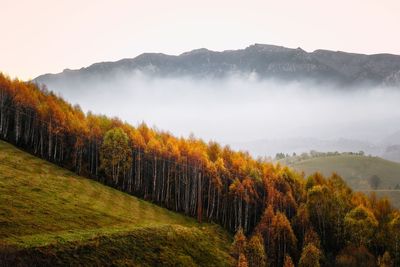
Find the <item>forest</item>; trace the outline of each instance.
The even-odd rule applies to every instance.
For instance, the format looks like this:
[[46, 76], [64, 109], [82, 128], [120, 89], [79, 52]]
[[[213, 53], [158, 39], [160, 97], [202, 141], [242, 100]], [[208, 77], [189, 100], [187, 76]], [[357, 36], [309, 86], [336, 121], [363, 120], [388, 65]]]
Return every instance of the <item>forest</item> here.
[[187, 138], [175, 137], [171, 133], [150, 128], [144, 123], [134, 127], [116, 118], [111, 118], [89, 112], [85, 114], [79, 106], [73, 106], [41, 85], [10, 78], [0, 73], [0, 138], [44, 159], [82, 175], [164, 207], [196, 218], [200, 222], [204, 221], [217, 223], [235, 235], [232, 250], [239, 266], [400, 266], [400, 213], [387, 199], [352, 191], [338, 175], [332, 174], [329, 178], [317, 173], [308, 177], [280, 164], [275, 164], [261, 158], [255, 159], [246, 152], [233, 150], [228, 146], [222, 146], [215, 142], [206, 142], [193, 136]]

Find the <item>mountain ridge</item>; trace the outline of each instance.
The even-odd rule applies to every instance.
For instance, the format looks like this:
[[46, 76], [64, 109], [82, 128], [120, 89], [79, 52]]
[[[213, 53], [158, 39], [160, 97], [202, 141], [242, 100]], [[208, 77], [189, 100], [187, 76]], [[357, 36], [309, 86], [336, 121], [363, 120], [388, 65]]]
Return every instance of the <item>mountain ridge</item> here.
[[51, 85], [55, 82], [59, 82], [65, 79], [85, 79], [100, 76], [105, 79], [111, 75], [122, 73], [132, 74], [132, 72], [139, 71], [152, 76], [171, 77], [191, 76], [197, 78], [222, 78], [234, 74], [246, 74], [255, 73], [259, 79], [274, 79], [288, 81], [312, 81], [337, 84], [339, 86], [356, 86], [360, 85], [383, 86], [391, 86], [400, 87], [400, 55], [383, 53], [370, 55], [318, 49], [312, 52], [308, 52], [300, 48], [289, 48], [281, 46], [262, 44], [255, 44], [242, 49], [235, 50], [213, 51], [206, 48], [196, 49], [176, 55], [169, 55], [162, 53], [143, 53], [133, 58], [126, 58], [115, 61], [108, 61], [95, 63], [87, 67], [73, 70], [67, 69], [60, 73], [54, 74], [49, 73], [41, 75], [34, 79], [35, 82]]

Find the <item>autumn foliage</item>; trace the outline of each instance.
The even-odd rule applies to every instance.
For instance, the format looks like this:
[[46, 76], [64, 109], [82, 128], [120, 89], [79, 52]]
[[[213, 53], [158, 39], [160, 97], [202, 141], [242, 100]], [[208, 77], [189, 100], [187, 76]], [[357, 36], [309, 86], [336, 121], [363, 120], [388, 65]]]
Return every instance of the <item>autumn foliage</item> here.
[[234, 234], [239, 231], [233, 253], [240, 266], [289, 266], [298, 265], [305, 266], [331, 264], [356, 264], [362, 259], [376, 263], [400, 265], [400, 214], [387, 200], [352, 192], [339, 176], [324, 177], [318, 173], [306, 178], [286, 167], [251, 157], [247, 152], [236, 151], [214, 142], [207, 143], [192, 136], [188, 138], [178, 138], [167, 132], [152, 129], [143, 123], [134, 127], [118, 119], [90, 113], [85, 114], [78, 106], [72, 106], [60, 97], [33, 83], [10, 79], [0, 73], [0, 138], [12, 143], [37, 156], [125, 192], [135, 195], [164, 207], [196, 218], [200, 221], [216, 222]]

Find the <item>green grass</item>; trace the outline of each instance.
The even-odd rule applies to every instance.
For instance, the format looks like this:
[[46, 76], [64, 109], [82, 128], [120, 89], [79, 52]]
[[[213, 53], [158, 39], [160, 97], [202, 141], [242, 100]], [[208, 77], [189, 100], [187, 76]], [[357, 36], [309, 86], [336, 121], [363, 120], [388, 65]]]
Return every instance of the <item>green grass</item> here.
[[[318, 157], [297, 161], [291, 164], [291, 167], [299, 171], [304, 171], [308, 175], [318, 171], [327, 176], [330, 176], [334, 171], [344, 178], [350, 187], [357, 191], [371, 190], [368, 180], [372, 175], [376, 175], [381, 178], [381, 183], [378, 189], [386, 189], [393, 188], [398, 184], [400, 184], [400, 163], [393, 162], [377, 157], [372, 157], [356, 155], [349, 155], [344, 154], [332, 156]], [[376, 192], [379, 196], [386, 196], [391, 199], [394, 205], [400, 207], [400, 191], [385, 191], [381, 190]]]
[[232, 265], [232, 259], [229, 255], [231, 236], [218, 226], [210, 224], [198, 224], [195, 220], [159, 207], [91, 180], [74, 175], [73, 173], [30, 155], [0, 140], [0, 243], [3, 259], [22, 265], [35, 262], [39, 265], [105, 265], [109, 264], [151, 266], [157, 265], [172, 266], [182, 265], [223, 266]]

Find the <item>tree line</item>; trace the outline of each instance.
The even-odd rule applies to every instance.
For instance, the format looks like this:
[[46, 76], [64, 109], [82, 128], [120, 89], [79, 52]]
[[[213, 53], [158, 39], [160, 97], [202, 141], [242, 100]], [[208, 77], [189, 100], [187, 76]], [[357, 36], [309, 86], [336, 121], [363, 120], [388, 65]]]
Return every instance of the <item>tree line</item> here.
[[73, 106], [42, 86], [9, 78], [0, 73], [0, 138], [14, 144], [35, 155], [80, 174], [167, 208], [197, 218], [199, 222], [205, 221], [218, 223], [232, 233], [236, 233], [233, 254], [242, 266], [289, 266], [294, 264], [304, 266], [358, 266], [361, 260], [367, 267], [385, 263], [400, 265], [400, 214], [387, 199], [379, 199], [374, 195], [367, 196], [351, 190], [338, 175], [334, 174], [330, 177], [324, 177], [318, 173], [307, 177], [284, 166], [261, 159], [254, 159], [246, 152], [233, 150], [228, 146], [222, 146], [215, 142], [205, 142], [192, 136], [188, 138], [178, 138], [169, 133], [150, 128], [144, 123], [134, 127], [121, 120], [91, 113], [85, 114], [79, 106]]

